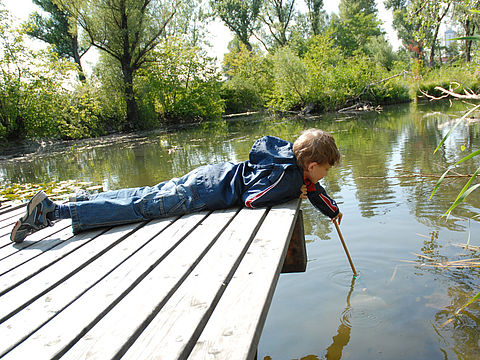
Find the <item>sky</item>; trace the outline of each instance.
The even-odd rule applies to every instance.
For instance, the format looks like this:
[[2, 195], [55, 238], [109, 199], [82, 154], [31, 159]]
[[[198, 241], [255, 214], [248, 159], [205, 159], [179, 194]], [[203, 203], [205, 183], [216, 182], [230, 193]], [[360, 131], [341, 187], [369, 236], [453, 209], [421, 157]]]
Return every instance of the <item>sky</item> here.
[[[209, 37], [209, 41], [212, 45], [211, 55], [222, 61], [223, 55], [228, 51], [227, 47], [229, 42], [233, 37], [233, 34], [218, 19], [209, 25], [210, 36]], [[32, 2], [31, 0], [0, 0], [12, 15], [20, 21], [25, 21], [30, 13], [38, 9]], [[379, 18], [384, 22], [383, 27], [387, 34], [387, 37], [395, 50], [399, 48], [401, 44], [397, 37], [392, 25], [392, 13], [384, 8], [382, 0], [376, 0], [377, 8], [379, 12]], [[333, 12], [338, 13], [338, 7], [340, 0], [324, 0], [324, 8], [326, 12], [330, 14]], [[299, 3], [300, 8], [305, 7], [304, 2], [300, 0]], [[94, 62], [94, 56], [92, 56], [90, 60], [87, 56], [86, 62], [90, 61]]]

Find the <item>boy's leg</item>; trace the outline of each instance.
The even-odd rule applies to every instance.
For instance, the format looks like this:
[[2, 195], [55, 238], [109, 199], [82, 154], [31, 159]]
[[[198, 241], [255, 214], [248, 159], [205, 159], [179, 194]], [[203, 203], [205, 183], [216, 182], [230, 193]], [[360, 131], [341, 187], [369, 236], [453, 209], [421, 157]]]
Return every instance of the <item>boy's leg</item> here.
[[158, 218], [184, 214], [205, 209], [205, 203], [199, 199], [192, 187], [184, 185], [181, 179], [172, 179], [172, 180], [150, 187], [127, 189], [102, 193], [92, 197], [92, 200], [80, 202], [70, 203], [69, 206], [72, 219], [72, 225], [74, 233], [93, 228], [122, 224]]

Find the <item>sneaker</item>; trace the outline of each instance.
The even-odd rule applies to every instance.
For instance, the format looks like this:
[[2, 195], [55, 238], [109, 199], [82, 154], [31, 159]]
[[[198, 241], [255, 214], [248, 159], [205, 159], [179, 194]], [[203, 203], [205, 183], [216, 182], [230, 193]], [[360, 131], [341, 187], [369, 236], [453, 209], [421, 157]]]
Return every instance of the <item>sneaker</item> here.
[[21, 243], [30, 234], [49, 226], [53, 226], [52, 221], [47, 218], [47, 214], [55, 210], [55, 203], [52, 202], [43, 191], [39, 191], [29, 202], [27, 205], [27, 210], [25, 215], [17, 221], [11, 233], [10, 238], [12, 242]]

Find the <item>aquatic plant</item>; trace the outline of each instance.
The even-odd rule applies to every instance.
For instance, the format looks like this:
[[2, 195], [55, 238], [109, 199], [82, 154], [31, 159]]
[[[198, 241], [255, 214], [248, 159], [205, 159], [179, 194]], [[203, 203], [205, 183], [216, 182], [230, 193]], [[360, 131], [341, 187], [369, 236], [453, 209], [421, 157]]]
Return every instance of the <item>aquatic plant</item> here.
[[90, 182], [86, 182], [71, 180], [64, 181], [52, 181], [45, 183], [32, 184], [30, 183], [24, 183], [20, 184], [14, 183], [3, 185], [0, 191], [0, 204], [4, 205], [6, 203], [17, 203], [26, 201], [35, 195], [38, 191], [42, 190], [50, 197], [54, 200], [63, 200], [68, 199], [69, 194], [75, 193], [78, 189], [84, 189], [88, 191], [96, 191], [104, 189], [101, 185], [95, 185]]

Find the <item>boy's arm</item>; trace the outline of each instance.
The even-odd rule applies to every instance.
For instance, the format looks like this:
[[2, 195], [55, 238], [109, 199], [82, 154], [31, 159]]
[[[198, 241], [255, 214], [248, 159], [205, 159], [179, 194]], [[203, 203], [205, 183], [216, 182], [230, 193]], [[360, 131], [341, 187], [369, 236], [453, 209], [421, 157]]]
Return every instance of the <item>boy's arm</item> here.
[[[301, 192], [300, 187], [303, 181], [298, 171], [288, 169], [280, 175], [276, 181], [272, 182], [269, 177], [263, 177], [241, 195], [243, 203], [246, 207], [253, 208], [278, 205], [282, 203], [299, 197]], [[297, 188], [294, 184], [299, 184]], [[291, 190], [295, 188], [295, 192]]]
[[318, 184], [310, 184], [307, 188], [307, 196], [310, 202], [320, 211], [325, 215], [333, 219], [337, 217], [340, 213], [339, 208], [335, 201], [329, 197], [325, 190], [322, 186]]

